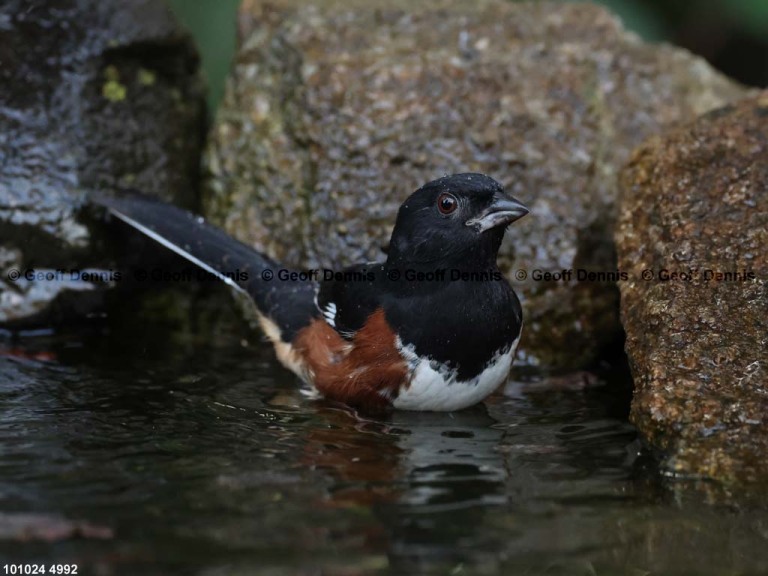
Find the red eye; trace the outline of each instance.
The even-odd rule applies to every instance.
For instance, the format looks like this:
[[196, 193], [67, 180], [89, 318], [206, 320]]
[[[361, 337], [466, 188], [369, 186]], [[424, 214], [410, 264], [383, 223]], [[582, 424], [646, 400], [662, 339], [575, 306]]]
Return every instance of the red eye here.
[[453, 213], [456, 209], [458, 205], [457, 199], [451, 194], [447, 193], [443, 193], [438, 197], [437, 202], [437, 207], [441, 214], [447, 215]]

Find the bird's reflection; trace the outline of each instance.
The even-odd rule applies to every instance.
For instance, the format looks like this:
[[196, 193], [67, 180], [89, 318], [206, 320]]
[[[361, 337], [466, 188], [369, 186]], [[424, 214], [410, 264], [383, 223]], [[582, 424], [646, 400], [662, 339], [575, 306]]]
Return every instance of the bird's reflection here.
[[327, 501], [319, 505], [348, 508], [366, 508], [379, 520], [368, 524], [363, 535], [366, 549], [387, 553], [390, 566], [409, 570], [429, 557], [450, 564], [462, 560], [456, 543], [474, 537], [484, 524], [484, 517], [489, 508], [505, 501], [507, 475], [502, 454], [497, 449], [504, 431], [494, 428], [495, 422], [484, 405], [455, 413], [425, 413], [395, 412], [384, 418], [370, 419], [340, 407], [318, 406], [323, 424], [309, 431], [304, 451], [304, 464], [328, 472], [334, 479]]
[[320, 406], [319, 412], [323, 417], [323, 426], [315, 427], [308, 433], [305, 454], [305, 463], [315, 468], [328, 471], [342, 487], [334, 492], [331, 499], [335, 505], [368, 505], [379, 503], [396, 503], [432, 511], [486, 502], [498, 502], [503, 499], [506, 472], [500, 454], [495, 450], [503, 433], [491, 426], [496, 422], [481, 405], [472, 409], [454, 413], [425, 413], [397, 412], [380, 419], [371, 419], [341, 407]]

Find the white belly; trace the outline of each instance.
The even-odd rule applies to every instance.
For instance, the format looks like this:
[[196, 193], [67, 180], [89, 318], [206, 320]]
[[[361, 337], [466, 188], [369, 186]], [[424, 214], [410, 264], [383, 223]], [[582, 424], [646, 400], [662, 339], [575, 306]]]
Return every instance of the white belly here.
[[427, 359], [418, 357], [410, 347], [400, 346], [400, 351], [411, 367], [410, 386], [402, 388], [393, 403], [395, 409], [425, 411], [454, 411], [468, 407], [480, 402], [493, 392], [507, 379], [519, 340], [519, 336], [508, 349], [499, 351], [486, 366], [482, 372], [470, 380], [458, 380], [456, 371]]

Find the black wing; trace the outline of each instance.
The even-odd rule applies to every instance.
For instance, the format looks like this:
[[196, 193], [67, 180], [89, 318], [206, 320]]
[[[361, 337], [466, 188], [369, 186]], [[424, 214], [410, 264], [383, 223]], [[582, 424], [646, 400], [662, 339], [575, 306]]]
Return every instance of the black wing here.
[[334, 273], [334, 278], [323, 281], [320, 285], [317, 296], [317, 305], [326, 321], [345, 339], [351, 339], [355, 333], [363, 326], [368, 318], [381, 304], [381, 289], [384, 272], [382, 263], [369, 263], [352, 266]]

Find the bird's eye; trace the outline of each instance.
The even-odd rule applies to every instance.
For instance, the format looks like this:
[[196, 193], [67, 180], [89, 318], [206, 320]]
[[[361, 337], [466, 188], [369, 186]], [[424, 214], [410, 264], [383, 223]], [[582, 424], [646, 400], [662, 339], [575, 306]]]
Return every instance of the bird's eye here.
[[441, 214], [446, 215], [453, 213], [456, 209], [458, 205], [457, 199], [451, 194], [447, 193], [443, 193], [438, 197], [437, 202], [437, 207]]

